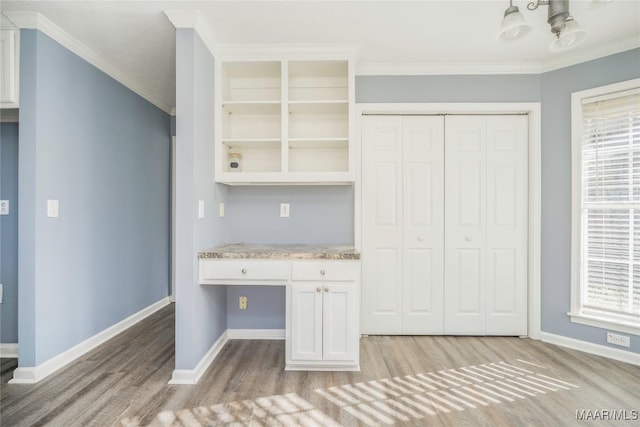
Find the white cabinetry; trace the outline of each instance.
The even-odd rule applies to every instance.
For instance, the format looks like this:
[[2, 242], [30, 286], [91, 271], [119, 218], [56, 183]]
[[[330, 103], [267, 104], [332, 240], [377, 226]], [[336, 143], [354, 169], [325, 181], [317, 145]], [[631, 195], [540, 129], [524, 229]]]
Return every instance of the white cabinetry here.
[[323, 262], [292, 262], [292, 283], [287, 290], [287, 326], [286, 360], [287, 370], [359, 370], [359, 316], [358, 283], [359, 270], [357, 263], [341, 261]]
[[[275, 60], [255, 61], [221, 60], [217, 67], [217, 122], [222, 125], [216, 127], [216, 182], [235, 185], [304, 183], [349, 184], [354, 181], [353, 165], [352, 120], [354, 96], [352, 63], [348, 58], [319, 60], [279, 59]], [[234, 169], [228, 165], [231, 158], [239, 159], [240, 166]]]
[[0, 108], [18, 108], [19, 77], [18, 68], [19, 59], [18, 56], [18, 43], [19, 35], [18, 30], [0, 30]]

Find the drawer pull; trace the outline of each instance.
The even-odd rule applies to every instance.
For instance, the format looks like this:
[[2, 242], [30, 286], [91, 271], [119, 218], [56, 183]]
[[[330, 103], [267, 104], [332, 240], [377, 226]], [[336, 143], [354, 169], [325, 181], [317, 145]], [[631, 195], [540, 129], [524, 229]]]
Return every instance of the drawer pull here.
[[324, 269], [322, 269], [321, 271], [320, 269], [320, 274], [323, 276], [325, 276], [326, 273]]
[[327, 287], [325, 287], [324, 290], [325, 292], [329, 292], [329, 288]]
[[243, 268], [241, 271], [241, 272], [244, 276], [247, 272], [246, 268]]
[[317, 287], [316, 290], [316, 292], [321, 292], [321, 288], [319, 287]]

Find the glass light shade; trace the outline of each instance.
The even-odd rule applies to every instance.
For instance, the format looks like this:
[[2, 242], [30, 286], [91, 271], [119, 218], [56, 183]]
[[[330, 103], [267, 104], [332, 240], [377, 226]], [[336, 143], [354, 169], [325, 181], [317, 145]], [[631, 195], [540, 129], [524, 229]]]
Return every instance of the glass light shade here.
[[561, 32], [559, 37], [551, 43], [550, 48], [551, 51], [556, 52], [570, 49], [580, 44], [585, 41], [588, 35], [587, 31], [581, 28], [579, 24], [572, 18], [566, 21], [564, 30]]
[[506, 11], [502, 21], [498, 37], [503, 40], [508, 41], [519, 39], [529, 33], [532, 27], [525, 22], [524, 18], [516, 6], [512, 6]]

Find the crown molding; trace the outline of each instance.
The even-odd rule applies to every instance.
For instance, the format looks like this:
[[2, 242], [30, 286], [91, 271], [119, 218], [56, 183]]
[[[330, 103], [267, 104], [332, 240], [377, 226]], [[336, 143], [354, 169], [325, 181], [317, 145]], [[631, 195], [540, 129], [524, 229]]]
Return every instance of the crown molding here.
[[110, 62], [82, 43], [41, 14], [36, 12], [3, 12], [12, 23], [19, 29], [35, 29], [45, 34], [53, 39], [67, 49], [114, 79], [140, 96], [167, 113], [171, 112], [171, 106], [167, 105], [153, 94], [143, 88], [145, 87], [134, 79], [127, 75]]
[[215, 56], [218, 51], [218, 43], [205, 18], [201, 12], [192, 10], [165, 10], [164, 13], [173, 26], [177, 29], [191, 29], [195, 30], [207, 47], [211, 54]]
[[387, 62], [362, 62], [356, 66], [356, 75], [361, 76], [404, 75], [484, 75], [507, 74], [539, 74], [541, 71], [540, 63], [536, 62], [502, 63], [493, 64], [489, 63], [409, 63]]
[[636, 35], [615, 40], [592, 47], [582, 49], [570, 52], [561, 56], [542, 62], [541, 70], [543, 73], [563, 68], [581, 63], [611, 55], [640, 47], [640, 38]]

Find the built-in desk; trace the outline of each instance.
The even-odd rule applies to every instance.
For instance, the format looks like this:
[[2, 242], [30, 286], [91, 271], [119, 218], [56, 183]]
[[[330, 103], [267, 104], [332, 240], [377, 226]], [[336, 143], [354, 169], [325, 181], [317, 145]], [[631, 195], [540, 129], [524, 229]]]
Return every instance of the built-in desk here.
[[360, 255], [352, 245], [285, 245], [229, 244], [216, 247], [199, 253], [199, 276], [201, 285], [253, 285], [286, 286], [286, 370], [359, 370], [359, 357]]

